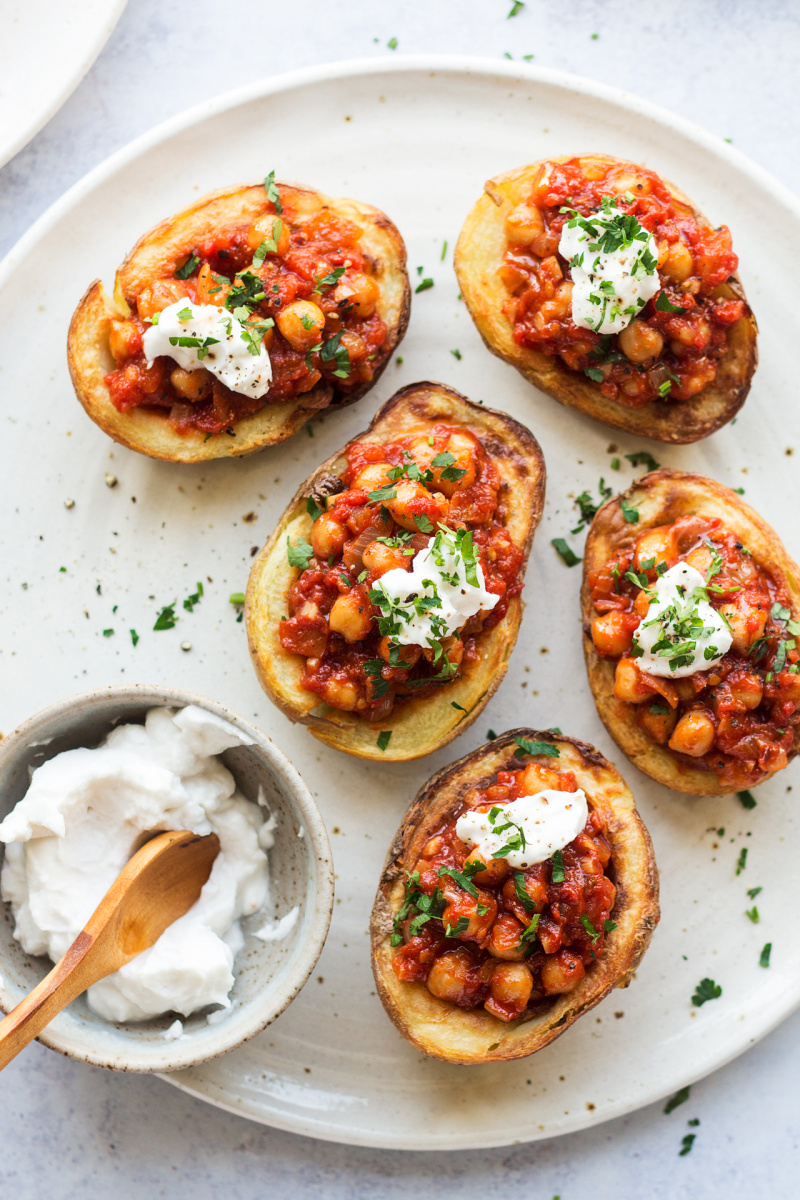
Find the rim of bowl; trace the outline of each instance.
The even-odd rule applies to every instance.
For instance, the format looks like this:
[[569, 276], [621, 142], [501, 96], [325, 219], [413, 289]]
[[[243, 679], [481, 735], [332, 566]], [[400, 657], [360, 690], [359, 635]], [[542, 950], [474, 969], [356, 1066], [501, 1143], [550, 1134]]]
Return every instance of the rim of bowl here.
[[[177, 1041], [139, 1044], [132, 1041], [127, 1048], [115, 1053], [74, 1045], [71, 1037], [59, 1031], [59, 1016], [37, 1037], [42, 1044], [74, 1060], [116, 1070], [143, 1072], [177, 1071], [201, 1063], [233, 1050], [266, 1028], [291, 1004], [309, 978], [324, 946], [333, 912], [334, 882], [332, 854], [326, 826], [315, 800], [294, 765], [263, 731], [222, 703], [186, 689], [162, 685], [132, 684], [107, 686], [76, 693], [35, 712], [0, 741], [0, 763], [33, 743], [44, 725], [74, 708], [92, 705], [89, 710], [76, 717], [74, 728], [101, 711], [108, 702], [134, 702], [144, 707], [184, 707], [194, 704], [225, 720], [246, 735], [263, 752], [273, 770], [275, 782], [301, 821], [310, 863], [314, 864], [315, 885], [306, 895], [301, 916], [302, 924], [310, 907], [314, 914], [294, 955], [284, 969], [282, 985], [268, 1005], [252, 1000], [225, 1020], [188, 1034], [187, 1038], [203, 1042], [199, 1052], [178, 1045]], [[13, 998], [4, 979], [0, 978], [0, 1009], [7, 1013], [22, 997]], [[109, 1030], [117, 1030], [120, 1039], [126, 1037], [115, 1022], [107, 1022]], [[269, 984], [260, 995], [271, 996]]]

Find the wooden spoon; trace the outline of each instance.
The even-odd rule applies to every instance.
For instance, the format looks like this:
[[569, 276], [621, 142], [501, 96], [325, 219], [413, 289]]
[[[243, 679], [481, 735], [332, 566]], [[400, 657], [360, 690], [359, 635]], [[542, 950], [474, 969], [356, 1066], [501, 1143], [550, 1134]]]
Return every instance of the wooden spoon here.
[[216, 833], [202, 837], [189, 831], [167, 831], [155, 836], [131, 857], [77, 938], [50, 973], [0, 1022], [0, 1071], [63, 1009], [91, 985], [114, 972], [155, 943], [167, 927], [189, 910], [199, 897], [220, 847]]

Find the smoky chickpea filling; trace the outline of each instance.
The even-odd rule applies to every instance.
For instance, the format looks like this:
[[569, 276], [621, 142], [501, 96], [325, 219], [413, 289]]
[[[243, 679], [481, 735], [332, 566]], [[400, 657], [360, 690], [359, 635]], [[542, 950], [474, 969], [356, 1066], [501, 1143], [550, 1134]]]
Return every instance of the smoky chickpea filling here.
[[[513, 339], [518, 345], [560, 358], [569, 368], [595, 381], [603, 395], [635, 409], [653, 401], [685, 401], [703, 391], [716, 377], [718, 360], [725, 354], [730, 328], [746, 314], [746, 303], [719, 292], [739, 265], [727, 226], [714, 229], [698, 225], [690, 206], [675, 198], [657, 173], [631, 163], [582, 157], [563, 162], [543, 162], [534, 180], [530, 196], [505, 217], [507, 247], [500, 275], [509, 295], [502, 311], [513, 327]], [[655, 239], [660, 290], [620, 333], [603, 335], [576, 325], [572, 318], [572, 278], [569, 262], [558, 252], [562, 229], [574, 212], [588, 218], [599, 210], [605, 197], [611, 197], [621, 213], [632, 214]]]
[[[129, 319], [111, 321], [110, 350], [117, 366], [104, 378], [113, 404], [122, 413], [139, 407], [163, 413], [177, 432], [234, 433], [236, 422], [271, 404], [292, 401], [324, 381], [345, 395], [371, 381], [389, 334], [377, 308], [380, 295], [376, 262], [359, 244], [363, 234], [359, 226], [327, 208], [301, 221], [292, 210], [290, 194], [271, 184], [266, 213], [255, 221], [209, 232], [171, 272], [154, 278], [135, 295], [125, 297], [132, 312]], [[232, 391], [200, 364], [188, 371], [167, 356], [157, 357], [149, 366], [143, 352], [142, 337], [157, 313], [184, 298], [197, 305], [214, 305], [241, 319], [256, 351], [263, 345], [271, 360], [272, 380], [266, 394], [255, 398]]]
[[[590, 634], [599, 656], [616, 661], [614, 697], [635, 707], [635, 722], [651, 741], [667, 748], [689, 765], [714, 772], [723, 788], [745, 789], [786, 766], [800, 716], [800, 657], [796, 643], [800, 624], [794, 620], [788, 596], [766, 568], [756, 561], [746, 547], [719, 519], [695, 515], [678, 518], [674, 523], [647, 529], [605, 565], [587, 575], [594, 615]], [[639, 668], [633, 636], [648, 613], [650, 589], [660, 574], [681, 561], [695, 567], [705, 578], [709, 602], [722, 616], [732, 634], [732, 646], [717, 663], [680, 679], [657, 677]]]
[[[338, 477], [328, 479], [332, 494], [309, 496], [307, 509], [314, 518], [310, 543], [288, 544], [289, 561], [303, 569], [288, 593], [288, 615], [280, 622], [281, 647], [306, 659], [301, 685], [331, 707], [355, 713], [369, 721], [380, 722], [405, 698], [429, 694], [454, 680], [479, 659], [479, 635], [501, 622], [511, 601], [522, 589], [523, 554], [506, 529], [508, 488], [478, 436], [466, 428], [437, 423], [389, 443], [353, 442], [346, 449], [347, 466]], [[425, 645], [399, 645], [382, 629], [384, 611], [375, 601], [375, 583], [390, 570], [411, 570], [413, 558], [446, 529], [469, 544], [474, 563], [483, 569], [486, 590], [499, 598], [492, 609], [479, 611], [446, 637], [429, 639]]]
[[467, 810], [487, 811], [546, 789], [576, 792], [575, 773], [530, 762], [524, 769], [499, 771], [491, 786], [470, 790], [460, 807], [428, 840], [412, 870], [407, 872], [404, 900], [394, 919], [392, 968], [401, 980], [424, 983], [434, 996], [463, 1009], [482, 1008], [505, 1022], [545, 1009], [555, 996], [572, 992], [602, 955], [605, 937], [617, 925], [610, 919], [615, 900], [611, 848], [600, 812], [589, 803], [589, 818], [579, 835], [550, 859], [517, 871], [500, 851], [487, 861], [457, 837], [456, 820]]

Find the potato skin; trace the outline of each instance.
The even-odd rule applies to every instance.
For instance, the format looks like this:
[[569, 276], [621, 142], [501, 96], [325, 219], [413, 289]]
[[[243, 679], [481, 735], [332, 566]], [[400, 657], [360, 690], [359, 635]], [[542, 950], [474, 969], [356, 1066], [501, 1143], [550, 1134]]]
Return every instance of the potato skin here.
[[[547, 731], [516, 729], [503, 734], [434, 775], [419, 793], [405, 815], [387, 855], [371, 916], [372, 965], [378, 992], [387, 1013], [400, 1032], [420, 1051], [452, 1063], [473, 1064], [504, 1061], [527, 1056], [546, 1046], [615, 988], [627, 986], [647, 947], [660, 915], [658, 874], [649, 835], [636, 810], [634, 798], [619, 773], [594, 747], [572, 738]], [[617, 891], [612, 917], [618, 928], [607, 935], [602, 956], [571, 993], [551, 997], [532, 1016], [508, 1024], [482, 1009], [460, 1009], [433, 996], [424, 984], [400, 981], [391, 966], [394, 950], [390, 943], [393, 918], [403, 901], [405, 872], [413, 869], [426, 842], [443, 821], [457, 810], [468, 790], [491, 783], [499, 770], [517, 768], [522, 764], [514, 755], [516, 737], [552, 742], [560, 748], [560, 765], [575, 772], [578, 786], [584, 789], [593, 808], [600, 808], [607, 824]], [[552, 761], [542, 756], [531, 759], [545, 765]]]
[[154, 458], [176, 462], [199, 462], [222, 457], [238, 457], [282, 441], [296, 433], [314, 414], [330, 407], [343, 407], [355, 402], [374, 385], [405, 334], [410, 312], [410, 287], [406, 270], [406, 248], [398, 231], [385, 214], [368, 204], [346, 199], [332, 199], [305, 186], [279, 183], [284, 206], [301, 219], [327, 207], [363, 228], [362, 245], [378, 264], [376, 278], [381, 288], [378, 311], [388, 327], [388, 342], [376, 363], [373, 380], [350, 393], [341, 392], [323, 380], [293, 401], [271, 404], [236, 423], [235, 438], [223, 432], [206, 437], [202, 432], [182, 434], [173, 429], [164, 415], [138, 408], [122, 414], [113, 405], [103, 377], [115, 366], [108, 344], [111, 319], [129, 316], [129, 303], [156, 272], [171, 273], [210, 228], [253, 221], [270, 209], [263, 185], [240, 186], [211, 193], [176, 215], [161, 222], [139, 239], [117, 272], [113, 299], [108, 296], [99, 280], [91, 284], [72, 317], [68, 338], [68, 364], [76, 395], [90, 417], [117, 442]]
[[[502, 680], [516, 639], [523, 608], [521, 597], [512, 597], [505, 618], [477, 639], [483, 653], [479, 663], [432, 696], [406, 699], [386, 720], [393, 733], [386, 751], [377, 748], [378, 728], [354, 714], [324, 707], [315, 695], [300, 688], [303, 659], [282, 649], [279, 636], [280, 618], [286, 613], [288, 593], [298, 574], [287, 562], [286, 537], [310, 539], [312, 521], [306, 510], [306, 497], [327, 477], [344, 468], [346, 461], [341, 451], [325, 462], [303, 483], [253, 565], [246, 594], [245, 616], [251, 656], [260, 682], [270, 699], [292, 720], [304, 723], [317, 738], [353, 756], [387, 762], [413, 759], [433, 752], [464, 731], [478, 716]], [[420, 382], [401, 389], [378, 411], [368, 430], [354, 441], [390, 442], [420, 427], [440, 421], [472, 428], [480, 437], [511, 490], [507, 529], [523, 554], [523, 573], [544, 502], [545, 470], [542, 452], [532, 433], [503, 413], [472, 403], [453, 389], [432, 382]]]
[[[716, 380], [695, 397], [671, 404], [651, 402], [637, 410], [604, 396], [595, 382], [568, 367], [561, 359], [514, 343], [512, 328], [501, 312], [507, 293], [497, 273], [507, 248], [504, 222], [508, 211], [529, 197], [533, 179], [542, 161], [497, 176], [485, 184], [485, 190], [468, 215], [458, 240], [454, 261], [461, 292], [477, 328], [489, 350], [516, 368], [530, 382], [562, 403], [608, 425], [662, 442], [691, 443], [707, 436], [731, 420], [744, 404], [757, 363], [757, 325], [750, 309], [729, 331], [726, 354], [719, 360]], [[713, 294], [726, 298], [747, 300], [737, 274], [720, 287]], [[677, 201], [690, 206], [698, 225], [710, 227], [710, 222], [677, 187], [661, 177]], [[611, 163], [619, 161], [607, 155], [593, 154], [593, 158]], [[546, 161], [565, 162], [576, 156], [560, 156]]]
[[[736, 532], [759, 566], [765, 567], [789, 594], [793, 618], [800, 621], [800, 569], [790, 558], [773, 529], [732, 490], [711, 479], [662, 467], [634, 482], [621, 496], [608, 501], [599, 509], [590, 528], [584, 553], [581, 604], [584, 652], [589, 683], [601, 719], [620, 748], [640, 771], [675, 791], [699, 795], [719, 795], [731, 789], [721, 786], [714, 772], [686, 765], [670, 749], [652, 742], [636, 723], [634, 707], [614, 698], [615, 662], [598, 656], [591, 637], [591, 622], [595, 614], [587, 581], [589, 572], [602, 566], [620, 550], [631, 544], [647, 528], [670, 523], [685, 515], [697, 513], [720, 518], [726, 526]], [[633, 526], [625, 521], [620, 504], [623, 498], [640, 512], [639, 522]], [[800, 730], [796, 731], [790, 759], [800, 751]]]

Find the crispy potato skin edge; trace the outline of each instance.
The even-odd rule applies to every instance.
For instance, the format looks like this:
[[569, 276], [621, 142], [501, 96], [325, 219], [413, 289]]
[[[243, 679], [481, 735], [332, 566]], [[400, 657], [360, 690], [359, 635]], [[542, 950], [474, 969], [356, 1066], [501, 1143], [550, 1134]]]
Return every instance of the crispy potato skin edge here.
[[[420, 791], [402, 821], [386, 858], [371, 916], [372, 965], [379, 996], [391, 1020], [403, 1036], [424, 1053], [452, 1063], [473, 1064], [506, 1061], [530, 1055], [550, 1043], [615, 988], [627, 986], [646, 949], [660, 916], [658, 875], [650, 837], [635, 808], [634, 798], [619, 773], [594, 747], [571, 738], [546, 731], [519, 729], [507, 732], [434, 775]], [[390, 944], [393, 917], [402, 903], [406, 869], [412, 870], [429, 835], [458, 808], [469, 789], [489, 783], [499, 770], [521, 766], [514, 754], [516, 736], [555, 743], [561, 751], [560, 764], [576, 773], [578, 785], [585, 789], [593, 807], [601, 809], [608, 825], [617, 895], [612, 915], [619, 928], [607, 935], [603, 954], [572, 993], [554, 998], [545, 1011], [524, 1020], [505, 1023], [482, 1009], [464, 1010], [435, 998], [423, 984], [399, 981], [391, 966], [395, 951]], [[545, 764], [550, 760], [543, 757], [532, 759]]]
[[[245, 615], [251, 658], [265, 694], [293, 721], [303, 722], [320, 741], [358, 757], [386, 762], [408, 760], [429, 754], [463, 732], [479, 715], [503, 678], [515, 642], [523, 608], [521, 597], [512, 598], [505, 618], [477, 640], [484, 657], [462, 677], [430, 697], [406, 700], [387, 721], [393, 736], [385, 752], [376, 747], [379, 728], [352, 714], [328, 708], [320, 715], [317, 698], [299, 686], [304, 660], [283, 650], [279, 637], [280, 617], [286, 614], [288, 593], [299, 572], [287, 564], [286, 537], [309, 539], [312, 523], [306, 511], [306, 496], [324, 476], [337, 473], [345, 464], [342, 450], [323, 463], [301, 486], [252, 567], [246, 595]], [[401, 389], [379, 410], [367, 431], [356, 439], [380, 443], [390, 441], [437, 421], [472, 427], [482, 439], [511, 490], [507, 530], [523, 552], [523, 575], [534, 534], [543, 510], [545, 483], [544, 457], [532, 433], [505, 414], [473, 403], [452, 389], [435, 383], [420, 382]], [[467, 710], [467, 715], [453, 707], [454, 702]]]
[[278, 443], [295, 434], [312, 416], [330, 407], [340, 408], [356, 402], [376, 383], [406, 332], [410, 310], [410, 287], [407, 275], [405, 246], [396, 226], [378, 209], [356, 201], [330, 198], [301, 185], [281, 184], [286, 202], [290, 199], [301, 216], [325, 206], [359, 224], [364, 231], [362, 246], [378, 261], [381, 296], [378, 308], [388, 327], [388, 343], [377, 362], [373, 379], [347, 395], [323, 381], [294, 401], [270, 405], [236, 423], [236, 438], [221, 432], [206, 439], [202, 433], [179, 435], [162, 415], [138, 408], [123, 414], [113, 406], [103, 377], [116, 365], [107, 346], [111, 320], [129, 316], [127, 301], [149, 266], [158, 267], [188, 254], [200, 234], [211, 224], [252, 220], [267, 210], [266, 193], [261, 185], [244, 186], [211, 193], [180, 213], [160, 223], [140, 238], [117, 272], [113, 299], [106, 294], [99, 280], [92, 283], [71, 318], [67, 349], [68, 366], [76, 395], [90, 417], [116, 442], [160, 460], [193, 463], [224, 457], [238, 457]]
[[[530, 382], [560, 402], [610, 426], [662, 442], [692, 443], [716, 431], [734, 417], [746, 399], [757, 364], [757, 324], [750, 309], [730, 330], [727, 351], [719, 362], [716, 380], [697, 396], [673, 405], [653, 402], [637, 410], [605, 397], [594, 382], [569, 368], [558, 358], [520, 346], [513, 341], [512, 328], [500, 311], [507, 293], [497, 274], [505, 251], [504, 219], [508, 211], [530, 193], [530, 185], [542, 161], [499, 175], [485, 184], [485, 192], [467, 216], [456, 246], [454, 264], [462, 294], [478, 330], [489, 350], [516, 368]], [[699, 225], [710, 228], [710, 222], [677, 187], [661, 178], [676, 199], [690, 206]], [[723, 296], [747, 301], [738, 274], [716, 291]], [[594, 158], [611, 162], [621, 161], [606, 155], [594, 154]], [[564, 162], [575, 156], [560, 156], [546, 161]]]
[[[714, 773], [694, 767], [691, 761], [651, 741], [635, 723], [634, 706], [614, 699], [615, 662], [598, 656], [591, 638], [591, 622], [595, 614], [587, 581], [589, 572], [600, 567], [639, 536], [645, 529], [673, 522], [681, 516], [697, 512], [719, 518], [741, 538], [759, 565], [766, 568], [788, 591], [793, 617], [800, 620], [800, 569], [787, 554], [779, 538], [767, 523], [731, 489], [703, 476], [662, 468], [635, 481], [621, 496], [608, 501], [599, 509], [589, 530], [584, 555], [581, 600], [584, 651], [589, 683], [600, 717], [617, 744], [640, 771], [675, 791], [699, 795], [716, 795], [726, 793]], [[635, 526], [625, 522], [620, 502], [623, 498], [639, 510], [640, 520]], [[800, 751], [800, 730], [796, 732], [790, 759]]]

